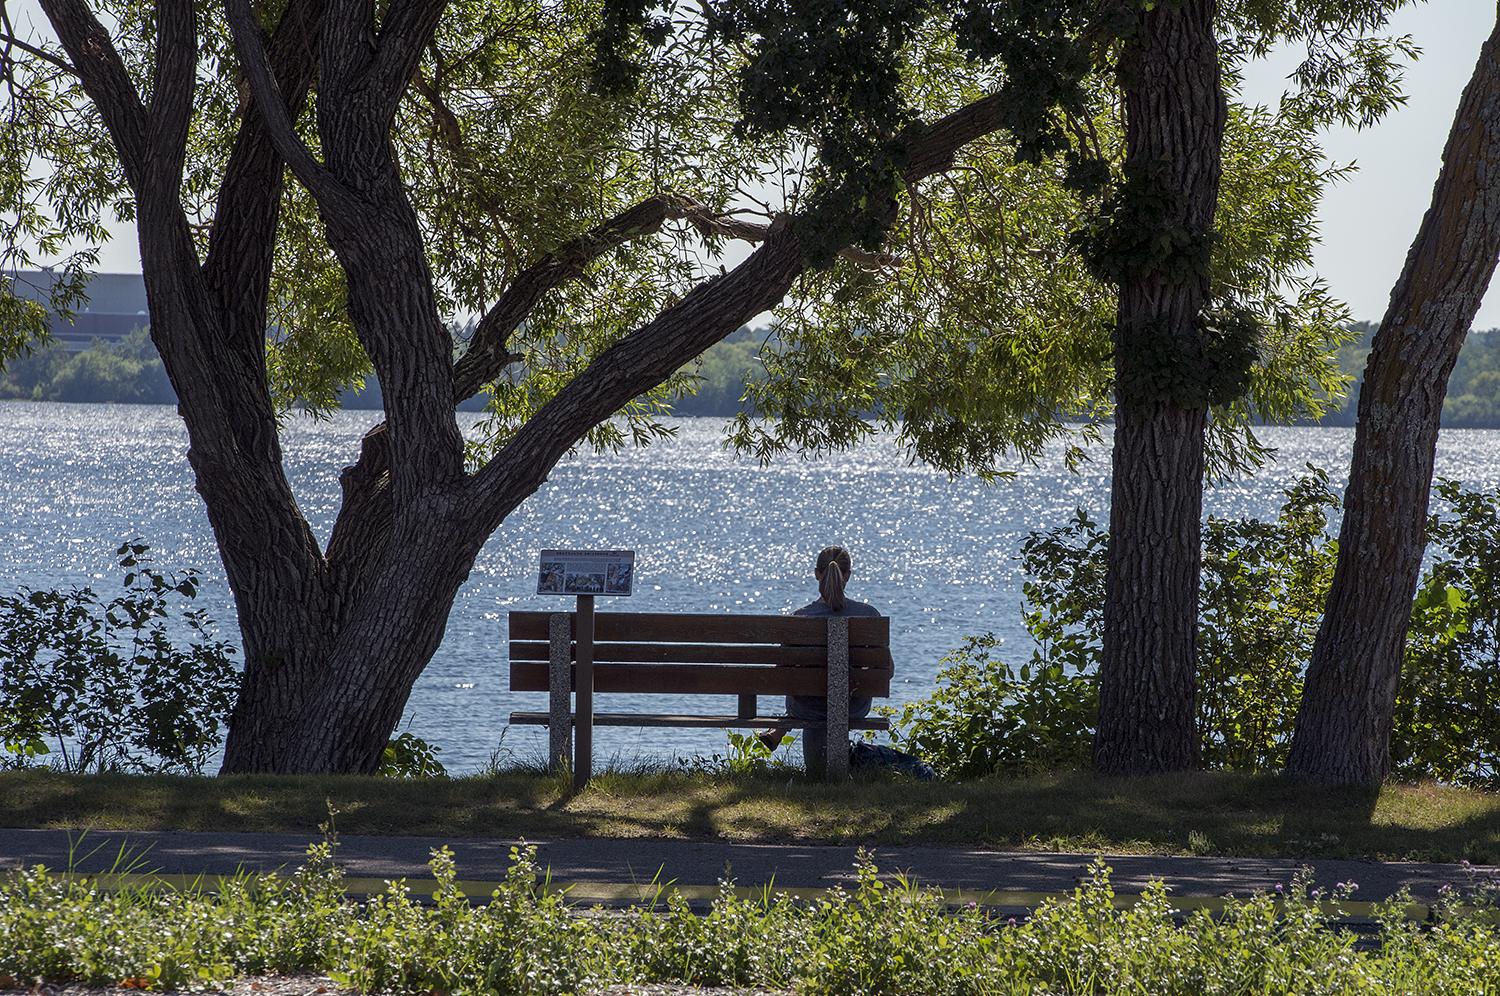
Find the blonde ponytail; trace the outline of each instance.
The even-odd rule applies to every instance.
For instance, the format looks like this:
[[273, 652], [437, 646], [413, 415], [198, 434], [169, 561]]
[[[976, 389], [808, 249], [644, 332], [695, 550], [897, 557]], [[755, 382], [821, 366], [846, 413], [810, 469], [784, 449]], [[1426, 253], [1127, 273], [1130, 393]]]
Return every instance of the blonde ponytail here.
[[820, 596], [833, 612], [842, 611], [846, 603], [844, 592], [852, 564], [851, 558], [846, 550], [838, 546], [830, 546], [821, 551], [818, 557], [815, 572], [818, 576]]

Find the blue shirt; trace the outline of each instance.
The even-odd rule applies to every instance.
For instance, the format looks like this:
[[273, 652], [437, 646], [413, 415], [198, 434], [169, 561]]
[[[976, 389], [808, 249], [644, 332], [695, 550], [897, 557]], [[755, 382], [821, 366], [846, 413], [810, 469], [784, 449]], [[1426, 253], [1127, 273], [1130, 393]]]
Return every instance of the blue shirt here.
[[[843, 610], [834, 612], [822, 598], [794, 611], [792, 615], [808, 617], [881, 617], [881, 613], [872, 605], [846, 598]], [[826, 720], [826, 698], [819, 696], [787, 696], [787, 715], [810, 720]], [[851, 697], [850, 719], [861, 719], [867, 716], [873, 701], [870, 697]], [[804, 749], [814, 742], [804, 738]]]
[[883, 615], [872, 605], [850, 599], [845, 599], [845, 605], [841, 611], [833, 611], [821, 598], [803, 607], [796, 610], [791, 614], [798, 616], [817, 617], [879, 617]]

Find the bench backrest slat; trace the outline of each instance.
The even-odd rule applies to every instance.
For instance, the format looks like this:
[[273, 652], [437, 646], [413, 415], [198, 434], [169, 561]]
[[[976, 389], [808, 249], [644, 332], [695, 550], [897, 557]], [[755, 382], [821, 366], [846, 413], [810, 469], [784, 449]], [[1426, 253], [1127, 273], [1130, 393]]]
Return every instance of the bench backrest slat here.
[[[776, 644], [747, 645], [729, 644], [603, 642], [595, 642], [593, 658], [596, 663], [679, 663], [748, 664], [820, 667], [826, 663], [825, 647], [791, 646]], [[859, 646], [850, 648], [850, 665], [855, 667], [892, 669], [890, 650], [883, 647]], [[509, 659], [513, 662], [529, 661], [546, 662], [550, 660], [550, 642], [513, 640], [510, 644]]]
[[[826, 691], [826, 672], [821, 668], [770, 667], [753, 665], [627, 664], [596, 664], [594, 668], [594, 688], [596, 692], [786, 695], [823, 696]], [[514, 662], [510, 670], [510, 691], [548, 691], [548, 664], [536, 662]], [[851, 694], [881, 697], [889, 696], [890, 671], [883, 669], [855, 668], [850, 671]]]
[[[593, 652], [594, 689], [599, 692], [770, 695], [825, 695], [827, 690], [828, 617], [646, 613], [596, 613]], [[883, 617], [849, 618], [849, 677], [852, 694], [886, 698], [894, 668], [889, 646], [889, 620]], [[548, 634], [552, 612], [519, 611], [509, 613], [511, 691], [547, 691], [551, 648]]]
[[[599, 642], [613, 641], [748, 644], [788, 644], [815, 647], [826, 646], [827, 617], [703, 614], [600, 612], [595, 615], [595, 640]], [[850, 646], [889, 646], [889, 619], [882, 617], [854, 617], [849, 619]], [[518, 611], [509, 613], [510, 639], [524, 641], [544, 641], [548, 639], [549, 612]]]

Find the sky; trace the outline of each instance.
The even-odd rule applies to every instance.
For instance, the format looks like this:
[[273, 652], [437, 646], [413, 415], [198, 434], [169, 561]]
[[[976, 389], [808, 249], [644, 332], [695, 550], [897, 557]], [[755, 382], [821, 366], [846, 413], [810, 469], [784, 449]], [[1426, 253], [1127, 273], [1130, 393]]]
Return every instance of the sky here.
[[[1461, 92], [1473, 70], [1480, 47], [1497, 17], [1495, 0], [1432, 0], [1398, 14], [1390, 27], [1394, 33], [1409, 34], [1424, 53], [1406, 72], [1408, 103], [1370, 130], [1336, 129], [1327, 135], [1324, 147], [1335, 162], [1356, 164], [1358, 172], [1326, 193], [1320, 214], [1322, 239], [1315, 267], [1337, 296], [1346, 301], [1357, 319], [1379, 320], [1429, 200], [1441, 161], [1441, 153]], [[1256, 102], [1273, 104], [1287, 86], [1286, 76], [1296, 65], [1295, 53], [1283, 52], [1251, 67], [1246, 80], [1246, 97]], [[133, 229], [121, 226], [101, 256], [101, 270], [138, 273], [140, 262]], [[1500, 327], [1500, 291], [1491, 290], [1476, 320], [1477, 328]], [[30, 14], [35, 8], [31, 0], [23, 0], [19, 10]]]
[[[1406, 72], [1407, 104], [1367, 131], [1338, 128], [1328, 134], [1323, 145], [1334, 162], [1355, 164], [1358, 172], [1326, 193], [1320, 212], [1322, 243], [1316, 255], [1315, 271], [1327, 280], [1335, 296], [1347, 301], [1355, 318], [1379, 321], [1430, 199], [1441, 162], [1441, 153], [1463, 89], [1474, 69], [1480, 48], [1495, 24], [1496, 0], [1432, 0], [1393, 17], [1392, 33], [1410, 35], [1423, 54]], [[1254, 65], [1246, 80], [1246, 97], [1256, 102], [1272, 104], [1287, 86], [1285, 77], [1296, 65], [1289, 52]], [[1492, 287], [1474, 324], [1479, 328], [1500, 327], [1500, 293]]]

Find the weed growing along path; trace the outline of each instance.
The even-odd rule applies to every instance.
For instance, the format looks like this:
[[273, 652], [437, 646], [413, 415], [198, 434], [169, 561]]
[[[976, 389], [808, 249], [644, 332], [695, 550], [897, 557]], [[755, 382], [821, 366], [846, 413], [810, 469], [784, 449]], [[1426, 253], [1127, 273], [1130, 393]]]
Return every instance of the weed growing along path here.
[[[850, 846], [631, 838], [530, 840], [552, 885], [568, 890], [569, 901], [580, 904], [633, 905], [652, 902], [660, 885], [669, 884], [695, 903], [712, 899], [725, 878], [750, 891], [771, 885], [808, 899], [832, 888], [853, 887], [859, 852], [867, 853], [895, 881], [905, 880], [941, 890], [949, 904], [973, 903], [1026, 911], [1045, 899], [1069, 894], [1101, 855], [1026, 851], [992, 851], [954, 846], [890, 845], [861, 849]], [[1346, 885], [1359, 892], [1347, 911], [1366, 920], [1373, 916], [1371, 905], [1406, 893], [1413, 901], [1407, 913], [1422, 921], [1447, 892], [1487, 885], [1500, 893], [1500, 868], [1490, 866], [1322, 859], [1221, 857], [1105, 854], [1115, 888], [1124, 896], [1144, 895], [1154, 883], [1164, 883], [1176, 903], [1195, 908], [1216, 908], [1222, 896], [1278, 892], [1300, 878], [1327, 893]], [[0, 830], [0, 873], [39, 865], [85, 875], [108, 875], [111, 885], [151, 880], [181, 886], [198, 879], [295, 869], [309, 843], [308, 835], [216, 832]], [[466, 892], [481, 896], [493, 890], [519, 840], [505, 839], [340, 835], [339, 865], [351, 894], [379, 894], [391, 880], [405, 880], [414, 895], [432, 892], [428, 863], [433, 852], [448, 848]]]
[[1500, 793], [1426, 785], [1388, 785], [1377, 792], [1304, 787], [1271, 776], [1210, 772], [1136, 779], [1103, 779], [1080, 773], [948, 784], [872, 780], [830, 785], [781, 778], [680, 773], [603, 774], [582, 794], [572, 795], [566, 779], [522, 772], [452, 779], [409, 781], [361, 777], [267, 776], [188, 778], [161, 776], [66, 776], [44, 771], [0, 772], [0, 822], [10, 827], [287, 832], [315, 837], [331, 802], [343, 833], [467, 837], [712, 839], [742, 842], [960, 846], [1053, 851], [1500, 863]]
[[872, 863], [860, 861], [851, 885], [805, 899], [767, 890], [747, 895], [722, 887], [704, 912], [666, 889], [649, 908], [582, 917], [564, 895], [546, 888], [533, 852], [518, 848], [502, 881], [475, 904], [460, 884], [451, 852], [435, 852], [428, 871], [436, 888], [419, 900], [399, 881], [361, 902], [350, 897], [330, 840], [309, 848], [303, 864], [290, 876], [243, 875], [220, 881], [213, 890], [158, 882], [106, 889], [90, 879], [34, 869], [0, 876], [0, 976], [150, 989], [201, 988], [256, 976], [314, 974], [363, 993], [594, 993], [617, 985], [676, 984], [791, 990], [809, 996], [860, 993], [909, 996], [1051, 992], [1199, 996], [1208, 992], [1349, 996], [1410, 992], [1462, 994], [1500, 991], [1495, 894], [1487, 890], [1441, 899], [1425, 926], [1410, 922], [1398, 901], [1377, 911], [1378, 937], [1365, 939], [1337, 925], [1321, 900], [1349, 901], [1347, 888], [1324, 897], [1297, 884], [1283, 894], [1228, 901], [1213, 911], [1186, 912], [1157, 885], [1122, 909], [1102, 862], [1068, 896], [1041, 902], [1022, 920], [972, 904], [952, 908], [939, 893], [882, 878]]

